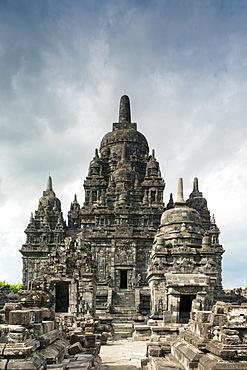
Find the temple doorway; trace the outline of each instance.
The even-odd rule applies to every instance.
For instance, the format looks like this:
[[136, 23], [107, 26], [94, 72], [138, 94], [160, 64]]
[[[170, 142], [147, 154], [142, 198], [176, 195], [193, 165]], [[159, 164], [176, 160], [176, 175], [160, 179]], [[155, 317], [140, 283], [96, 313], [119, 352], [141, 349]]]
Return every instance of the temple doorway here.
[[188, 323], [190, 316], [192, 300], [196, 298], [196, 295], [180, 295], [179, 315], [179, 322], [182, 323]]
[[123, 289], [127, 289], [127, 270], [120, 270], [120, 288]]
[[55, 295], [55, 312], [68, 312], [69, 310], [69, 283], [65, 282], [58, 282], [57, 284], [56, 282]]

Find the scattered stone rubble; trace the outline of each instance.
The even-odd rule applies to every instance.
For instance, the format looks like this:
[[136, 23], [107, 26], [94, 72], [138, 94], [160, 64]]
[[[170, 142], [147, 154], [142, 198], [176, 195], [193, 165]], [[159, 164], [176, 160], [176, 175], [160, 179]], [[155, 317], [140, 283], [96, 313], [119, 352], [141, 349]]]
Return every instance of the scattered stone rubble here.
[[154, 341], [150, 341], [147, 346], [147, 359], [142, 360], [142, 369], [169, 370], [173, 369], [182, 370], [196, 369], [201, 370], [240, 370], [247, 369], [247, 304], [232, 304], [219, 301], [213, 306], [212, 310], [204, 311], [199, 299], [196, 299], [192, 308], [190, 321], [186, 327], [180, 325], [179, 336], [174, 340], [167, 337], [156, 337]]
[[109, 335], [105, 330], [109, 329], [108, 326], [95, 321], [89, 314], [79, 320], [73, 315], [60, 315], [56, 318], [53, 312], [48, 306], [52, 304], [52, 299], [47, 300], [47, 293], [40, 291], [32, 291], [20, 291], [18, 299], [19, 303], [6, 303], [0, 314], [0, 370], [25, 369], [35, 369], [39, 370], [52, 369], [63, 370], [72, 369], [100, 369], [101, 365], [101, 360], [99, 356], [100, 348], [101, 344], [105, 344]]

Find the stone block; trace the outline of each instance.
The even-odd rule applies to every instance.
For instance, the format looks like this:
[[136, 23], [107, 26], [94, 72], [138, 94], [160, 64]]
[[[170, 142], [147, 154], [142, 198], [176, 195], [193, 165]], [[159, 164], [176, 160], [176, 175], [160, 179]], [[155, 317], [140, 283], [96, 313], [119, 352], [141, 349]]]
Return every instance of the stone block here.
[[5, 322], [8, 323], [9, 323], [9, 312], [13, 310], [19, 310], [21, 309], [21, 305], [17, 303], [6, 303], [4, 307], [5, 317]]
[[22, 342], [26, 339], [26, 335], [25, 333], [21, 333], [9, 332], [8, 336], [8, 340], [11, 342], [16, 343]]
[[166, 323], [170, 323], [171, 321], [171, 312], [169, 311], [163, 311], [163, 321], [164, 325]]
[[68, 351], [70, 355], [73, 355], [80, 352], [81, 350], [82, 352], [82, 347], [80, 343], [81, 342], [76, 342], [78, 343], [75, 343], [68, 348]]
[[34, 315], [33, 311], [27, 310], [13, 310], [9, 312], [9, 324], [12, 325], [20, 325], [27, 326], [34, 323], [35, 319], [35, 315]]
[[214, 341], [210, 341], [210, 342], [206, 344], [205, 348], [210, 352], [215, 355], [220, 357], [224, 359], [230, 359], [237, 358], [237, 351], [234, 345], [232, 348], [230, 345], [226, 346], [218, 342]]
[[84, 362], [85, 363], [90, 363], [91, 365], [93, 364], [94, 356], [90, 354], [82, 353], [78, 353], [80, 354], [75, 354], [75, 356], [74, 357], [82, 363]]
[[43, 356], [39, 355], [34, 355], [34, 356], [24, 360], [10, 360], [8, 361], [6, 370], [38, 370], [45, 369], [46, 363], [45, 359]]
[[44, 331], [43, 333], [43, 324], [41, 323], [35, 323], [33, 326], [34, 333], [35, 337], [39, 337], [39, 336], [43, 335]]
[[0, 343], [0, 356], [2, 356], [6, 345], [6, 343]]
[[100, 345], [105, 345], [107, 341], [107, 337], [106, 333], [104, 333], [96, 335], [96, 340], [100, 342], [102, 344]]
[[44, 347], [49, 345], [50, 344], [54, 342], [58, 339], [62, 339], [63, 337], [63, 333], [60, 331], [56, 329], [54, 330], [42, 335], [39, 339], [40, 343], [40, 345]]
[[197, 311], [195, 314], [195, 320], [200, 323], [207, 323], [209, 320], [209, 316], [211, 313], [211, 311]]
[[156, 345], [149, 345], [148, 348], [148, 357], [152, 356], [153, 357], [160, 357], [161, 350], [160, 346]]
[[49, 332], [54, 330], [54, 321], [42, 321], [43, 331], [44, 335], [45, 334]]
[[82, 345], [83, 347], [85, 343], [85, 337], [82, 333], [78, 334], [74, 333], [70, 336], [70, 343], [73, 344], [77, 342], [80, 342]]
[[42, 313], [42, 316], [43, 320], [46, 320], [51, 318], [51, 310], [47, 308], [42, 307], [41, 309]]
[[8, 360], [6, 359], [0, 359], [0, 370], [6, 370], [7, 366], [7, 364]]
[[185, 370], [185, 368], [176, 361], [176, 359], [171, 356], [168, 357], [170, 358], [159, 358], [155, 357], [151, 359], [151, 368], [154, 370]]
[[85, 348], [92, 348], [96, 346], [96, 336], [94, 335], [85, 335]]
[[215, 314], [211, 313], [209, 316], [209, 324], [212, 326], [217, 326], [221, 327], [226, 324], [227, 324], [227, 316], [224, 314]]
[[195, 347], [189, 344], [182, 340], [177, 340], [171, 347], [171, 353], [175, 358], [181, 364], [186, 368], [184, 369], [192, 369], [197, 367], [200, 359], [203, 354], [203, 352], [202, 352]]
[[74, 363], [69, 363], [66, 368], [66, 370], [72, 369], [75, 370], [89, 370], [91, 369], [90, 364], [86, 364]]
[[218, 357], [214, 356], [210, 354], [207, 354], [202, 356], [199, 362], [198, 366], [198, 370], [246, 370], [247, 368], [247, 361], [233, 362], [224, 361]]
[[61, 363], [64, 359], [65, 355], [67, 355], [67, 350], [69, 346], [69, 342], [67, 340], [63, 339], [57, 339], [53, 344], [54, 348], [58, 350], [58, 363]]
[[33, 347], [31, 346], [27, 346], [23, 343], [7, 343], [4, 349], [3, 354], [4, 356], [13, 357], [22, 357], [26, 356], [31, 355], [33, 351]]
[[8, 325], [4, 326], [4, 327], [7, 332], [19, 333], [22, 333], [26, 331], [27, 330], [24, 326], [18, 325]]
[[42, 323], [43, 317], [42, 310], [32, 310], [32, 311], [34, 314], [34, 323]]
[[42, 353], [46, 359], [47, 364], [53, 364], [58, 363], [59, 352], [54, 346], [50, 346], [46, 348]]

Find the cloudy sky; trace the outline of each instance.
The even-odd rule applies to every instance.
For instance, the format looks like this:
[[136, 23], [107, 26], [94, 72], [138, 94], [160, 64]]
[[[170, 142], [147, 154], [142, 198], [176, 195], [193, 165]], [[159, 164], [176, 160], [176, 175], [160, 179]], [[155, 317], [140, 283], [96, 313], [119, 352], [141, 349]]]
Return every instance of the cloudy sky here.
[[61, 201], [65, 218], [75, 193], [82, 206], [84, 198], [83, 183], [89, 163], [104, 134], [112, 129], [112, 122], [117, 121], [119, 99], [125, 92], [130, 96], [132, 109], [132, 120], [138, 122], [138, 129], [148, 138], [150, 149], [154, 148], [166, 182], [165, 203], [171, 192], [175, 192], [178, 177], [184, 177], [185, 197], [190, 195], [194, 175], [198, 176], [200, 189], [203, 193], [221, 231], [221, 242], [225, 249], [223, 268], [224, 288], [244, 286], [247, 282], [247, 100], [247, 2], [243, 0], [38, 0], [0, 0], [0, 7], [0, 265], [0, 279], [15, 283], [21, 279], [21, 257], [19, 250], [25, 241], [24, 230], [31, 214], [36, 208], [50, 172], [53, 179], [54, 190]]

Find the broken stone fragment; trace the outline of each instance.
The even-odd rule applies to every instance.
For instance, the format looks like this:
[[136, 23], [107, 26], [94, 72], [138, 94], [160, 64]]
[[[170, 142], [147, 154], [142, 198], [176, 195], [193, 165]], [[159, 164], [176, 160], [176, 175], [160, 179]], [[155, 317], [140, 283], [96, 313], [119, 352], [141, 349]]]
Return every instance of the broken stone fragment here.
[[80, 342], [77, 342], [75, 343], [68, 348], [68, 351], [70, 355], [73, 355], [82, 351], [83, 350], [82, 346]]
[[14, 310], [9, 312], [9, 324], [12, 325], [20, 325], [27, 326], [31, 324], [34, 324], [35, 320], [35, 315], [33, 311], [27, 310]]

